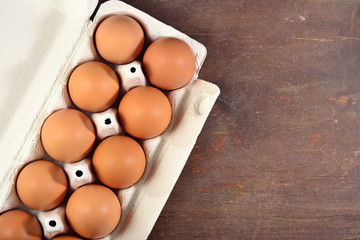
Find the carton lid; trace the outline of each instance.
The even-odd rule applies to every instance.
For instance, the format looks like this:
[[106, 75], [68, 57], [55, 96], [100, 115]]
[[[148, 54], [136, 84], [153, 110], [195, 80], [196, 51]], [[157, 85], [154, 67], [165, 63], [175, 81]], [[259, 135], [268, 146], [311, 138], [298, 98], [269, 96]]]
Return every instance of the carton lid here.
[[36, 117], [37, 111], [46, 100], [46, 95], [65, 64], [68, 56], [70, 56], [81, 33], [88, 22], [90, 16], [97, 4], [97, 0], [79, 0], [75, 1], [69, 0], [30, 0], [3, 0], [0, 9], [0, 96], [0, 182], [12, 162], [9, 158], [13, 158], [24, 141], [33, 121]]

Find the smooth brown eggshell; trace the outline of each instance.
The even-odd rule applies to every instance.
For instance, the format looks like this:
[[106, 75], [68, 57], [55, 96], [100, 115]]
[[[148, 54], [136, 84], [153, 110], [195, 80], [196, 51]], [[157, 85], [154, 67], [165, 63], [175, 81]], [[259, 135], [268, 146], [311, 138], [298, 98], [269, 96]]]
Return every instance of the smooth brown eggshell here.
[[63, 235], [59, 236], [51, 239], [54, 240], [81, 240], [83, 239], [75, 236], [67, 235]]
[[140, 25], [137, 21], [130, 17], [125, 15], [115, 15], [107, 18], [103, 21], [99, 25], [95, 33], [95, 44], [99, 54], [107, 61], [116, 64], [125, 64], [130, 62], [136, 59], [140, 54], [144, 46], [144, 33]]
[[62, 162], [75, 162], [84, 158], [91, 150], [94, 144], [96, 136], [95, 135], [95, 130], [92, 122], [86, 115], [79, 111], [72, 109], [63, 109], [51, 114], [45, 121], [42, 127], [41, 134], [41, 140], [45, 150], [52, 158]]
[[145, 73], [151, 83], [157, 87], [166, 90], [173, 90], [184, 86], [191, 80], [195, 73], [196, 67], [196, 61], [194, 53], [188, 44], [181, 40], [176, 38], [162, 38], [152, 42], [145, 52], [143, 59], [143, 65]]
[[32, 215], [24, 211], [20, 210], [10, 210], [0, 215], [0, 240], [42, 240], [42, 229], [40, 224], [36, 218]]
[[155, 137], [161, 134], [168, 126], [170, 122], [172, 114], [171, 110], [171, 106], [169, 101], [165, 94], [164, 94], [159, 90], [153, 87], [145, 86], [147, 87], [136, 87], [125, 94], [120, 103], [118, 108], [118, 112], [121, 124], [127, 133], [137, 138], [146, 139]]
[[58, 206], [66, 196], [68, 188], [68, 180], [65, 173], [61, 167], [52, 162], [44, 160], [39, 160], [30, 163], [23, 168], [19, 174], [16, 183], [16, 189], [19, 197], [22, 202], [29, 207], [36, 210], [49, 210]]
[[86, 238], [98, 238], [103, 237], [111, 233], [115, 229], [119, 222], [121, 214], [121, 206], [118, 198], [111, 190], [104, 186], [93, 184], [89, 185], [86, 185], [76, 190], [70, 197], [66, 206], [66, 215], [71, 228], [79, 235]]
[[70, 97], [76, 106], [83, 110], [90, 112], [100, 112], [109, 108], [116, 100], [118, 96], [120, 87], [118, 78], [114, 70], [105, 64], [97, 61], [91, 61], [79, 65], [72, 73], [69, 79], [68, 85], [68, 89]]
[[144, 152], [141, 146], [134, 140], [125, 136], [112, 136], [102, 141], [96, 149], [93, 156], [93, 167], [96, 175], [101, 182], [110, 187], [120, 189], [129, 187], [135, 184], [142, 176], [145, 170], [146, 164], [146, 160]]

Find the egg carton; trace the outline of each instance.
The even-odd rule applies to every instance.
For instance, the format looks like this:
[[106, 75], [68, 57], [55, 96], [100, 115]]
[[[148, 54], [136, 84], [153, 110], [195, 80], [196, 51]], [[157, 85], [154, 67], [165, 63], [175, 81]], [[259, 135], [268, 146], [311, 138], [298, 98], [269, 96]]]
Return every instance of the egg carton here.
[[[0, 68], [0, 101], [8, 104], [0, 107], [0, 213], [15, 208], [27, 210], [36, 216], [42, 225], [45, 237], [50, 239], [59, 234], [71, 232], [65, 218], [65, 203], [50, 211], [36, 211], [28, 208], [20, 202], [14, 188], [16, 177], [22, 167], [28, 162], [39, 159], [46, 159], [53, 161], [45, 152], [40, 141], [40, 130], [45, 119], [54, 111], [65, 108], [75, 108], [67, 94], [67, 81], [72, 70], [81, 63], [92, 60], [100, 60], [93, 43], [93, 34], [99, 22], [108, 16], [115, 14], [124, 14], [135, 18], [143, 28], [148, 43], [162, 37], [174, 37], [184, 40], [194, 51], [196, 59], [196, 71], [191, 82], [182, 88], [166, 93], [170, 101], [173, 113], [170, 125], [164, 133], [155, 138], [140, 141], [147, 157], [147, 164], [145, 173], [139, 182], [130, 188], [116, 191], [122, 206], [122, 216], [119, 224], [114, 231], [103, 239], [146, 239], [151, 231], [175, 184], [187, 160], [199, 134], [220, 92], [219, 88], [213, 84], [196, 78], [206, 57], [206, 47], [186, 35], [131, 6], [119, 1], [109, 1], [102, 4], [93, 21], [88, 20], [98, 1], [92, 0], [73, 1], [69, 0], [58, 1], [38, 0], [24, 2], [5, 0], [4, 7], [1, 11], [0, 22], [11, 35], [2, 42], [1, 49], [7, 60]], [[96, 178], [92, 171], [90, 157], [75, 163], [58, 163], [68, 175], [70, 192], [86, 184], [95, 182]], [[111, 65], [120, 77], [122, 95], [133, 87], [150, 85], [142, 71], [141, 63], [137, 60], [125, 65]], [[98, 140], [114, 135], [125, 134], [118, 121], [116, 109], [112, 108], [103, 112], [89, 115], [96, 126]], [[14, 55], [14, 48], [8, 48], [19, 41], [23, 43]], [[27, 71], [25, 59], [34, 58], [29, 67], [37, 67]], [[25, 73], [13, 72], [14, 66], [22, 66], [16, 69]], [[19, 40], [19, 31], [26, 37]], [[17, 14], [22, 14], [21, 19]]]

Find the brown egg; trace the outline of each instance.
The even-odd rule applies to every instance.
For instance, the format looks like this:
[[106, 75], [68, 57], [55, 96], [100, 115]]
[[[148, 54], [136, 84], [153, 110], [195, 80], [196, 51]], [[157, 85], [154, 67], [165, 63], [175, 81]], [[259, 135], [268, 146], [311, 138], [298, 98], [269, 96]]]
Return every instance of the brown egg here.
[[166, 90], [173, 90], [184, 86], [191, 80], [195, 73], [196, 67], [196, 62], [194, 54], [192, 50], [188, 44], [181, 40], [176, 38], [162, 38], [153, 42], [147, 49], [144, 54], [143, 63], [145, 73], [151, 83], [157, 87]]
[[39, 160], [30, 163], [23, 168], [19, 174], [16, 183], [16, 187], [18, 195], [20, 199], [24, 204], [33, 209], [38, 210], [48, 210], [52, 209], [56, 207], [62, 202], [65, 197], [67, 193], [68, 187], [68, 180], [66, 175], [62, 168], [55, 164], [49, 161], [43, 160]]
[[140, 25], [137, 21], [130, 17], [125, 15], [115, 15], [105, 19], [98, 27], [95, 34], [95, 44], [97, 49], [99, 53], [105, 60], [115, 64], [125, 64], [130, 62], [136, 59], [140, 54], [144, 46], [144, 33]]
[[122, 125], [126, 132], [137, 138], [145, 139], [152, 138], [161, 134], [168, 126], [170, 122], [172, 113], [171, 112], [171, 106], [167, 97], [159, 90], [153, 87], [138, 87], [131, 90], [123, 97], [118, 107], [119, 117]]
[[45, 121], [42, 127], [41, 136], [42, 143], [46, 152], [53, 158], [62, 162], [75, 162], [84, 158], [91, 150], [95, 141], [95, 129], [90, 119], [84, 114], [79, 111], [72, 109], [63, 109], [51, 114]]
[[24, 240], [42, 240], [42, 229], [40, 224], [36, 218], [32, 215], [24, 211], [20, 210], [10, 210], [0, 215], [0, 240], [15, 240], [19, 239]]
[[119, 90], [119, 82], [116, 74], [112, 68], [103, 63], [96, 61], [90, 61], [92, 62], [87, 62], [80, 65], [73, 71], [69, 79], [68, 86], [69, 95], [76, 106], [83, 110], [91, 112], [100, 112], [105, 110], [109, 108], [116, 100], [118, 96]]
[[113, 191], [104, 186], [92, 184], [90, 185], [86, 185], [76, 190], [69, 198], [66, 208], [66, 215], [71, 228], [79, 235], [86, 238], [98, 238], [103, 237], [111, 233], [116, 227], [119, 222], [121, 214], [121, 208], [119, 200]]
[[82, 238], [77, 237], [69, 235], [63, 235], [59, 236], [51, 239], [54, 240], [82, 240]]
[[120, 189], [129, 187], [135, 184], [142, 176], [145, 170], [146, 164], [146, 160], [144, 152], [141, 146], [134, 140], [125, 136], [113, 136], [102, 141], [96, 149], [93, 156], [93, 167], [96, 175], [101, 182], [110, 187]]

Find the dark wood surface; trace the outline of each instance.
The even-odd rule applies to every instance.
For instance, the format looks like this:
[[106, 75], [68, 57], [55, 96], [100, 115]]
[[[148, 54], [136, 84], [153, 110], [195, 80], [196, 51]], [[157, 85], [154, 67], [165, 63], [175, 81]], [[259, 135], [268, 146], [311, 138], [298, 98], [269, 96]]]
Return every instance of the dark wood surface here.
[[255, 0], [185, 0], [179, 1], [145, 0], [135, 0], [126, 2], [183, 32], [207, 46], [208, 55], [199, 77], [217, 84], [222, 92], [170, 197], [150, 236], [149, 240], [168, 239], [360, 239], [360, 1], [350, 0], [307, 0], [303, 1]]

